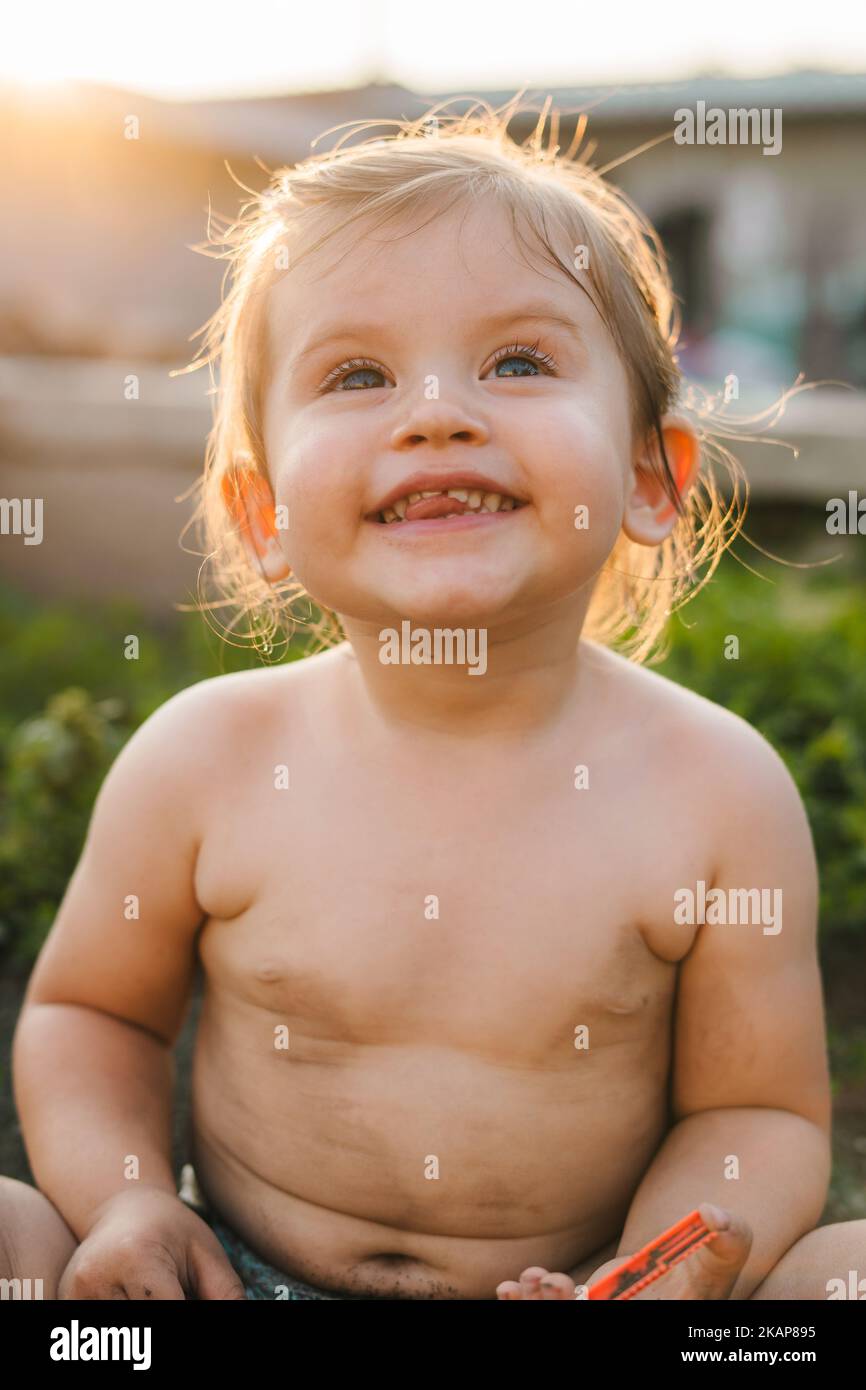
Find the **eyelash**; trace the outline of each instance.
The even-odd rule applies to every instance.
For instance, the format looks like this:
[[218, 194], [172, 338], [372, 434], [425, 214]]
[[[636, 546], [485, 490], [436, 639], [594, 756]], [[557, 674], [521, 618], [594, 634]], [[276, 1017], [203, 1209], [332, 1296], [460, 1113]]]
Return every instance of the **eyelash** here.
[[[540, 350], [540, 339], [533, 344], [523, 345], [518, 343], [499, 349], [495, 355], [492, 364], [493, 368], [498, 362], [512, 357], [523, 356], [544, 368], [547, 374], [554, 375], [558, 369], [558, 365], [552, 355]], [[365, 368], [374, 370], [386, 375], [380, 364], [369, 358], [354, 358], [334, 368], [326, 377], [316, 391], [320, 394], [325, 393], [354, 372]]]

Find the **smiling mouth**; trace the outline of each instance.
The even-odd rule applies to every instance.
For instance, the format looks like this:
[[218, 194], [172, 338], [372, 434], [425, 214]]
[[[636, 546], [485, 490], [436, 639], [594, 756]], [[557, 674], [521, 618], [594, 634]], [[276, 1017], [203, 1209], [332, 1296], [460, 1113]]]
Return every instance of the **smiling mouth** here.
[[380, 524], [395, 525], [415, 521], [443, 520], [448, 518], [462, 516], [486, 516], [517, 510], [529, 505], [505, 493], [485, 492], [464, 487], [459, 487], [446, 490], [413, 492], [374, 514], [372, 518]]

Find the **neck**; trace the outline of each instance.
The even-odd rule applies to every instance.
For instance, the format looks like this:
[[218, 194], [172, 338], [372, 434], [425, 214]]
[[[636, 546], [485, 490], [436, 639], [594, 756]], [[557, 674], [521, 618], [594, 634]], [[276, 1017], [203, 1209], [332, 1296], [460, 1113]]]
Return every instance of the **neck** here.
[[[437, 650], [434, 635], [448, 630], [398, 622], [391, 630], [397, 639], [390, 642], [379, 635], [387, 629], [345, 617], [341, 619], [367, 700], [375, 716], [389, 727], [405, 726], [472, 741], [505, 734], [518, 737], [549, 726], [573, 698], [581, 663], [580, 638], [588, 601], [576, 606], [573, 596], [538, 613], [497, 626], [466, 631], [466, 651], [474, 665], [449, 663], [445, 654], [453, 647], [444, 639]], [[417, 657], [433, 654], [430, 664], [410, 661], [413, 650]]]

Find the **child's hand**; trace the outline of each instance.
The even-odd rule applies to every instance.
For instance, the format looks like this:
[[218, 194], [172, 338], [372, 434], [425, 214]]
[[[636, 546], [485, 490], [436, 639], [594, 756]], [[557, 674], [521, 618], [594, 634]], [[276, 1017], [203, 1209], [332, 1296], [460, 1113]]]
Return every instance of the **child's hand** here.
[[[729, 1299], [737, 1279], [748, 1257], [752, 1243], [752, 1232], [749, 1226], [726, 1210], [704, 1203], [697, 1208], [707, 1227], [718, 1232], [715, 1238], [676, 1265], [671, 1271], [636, 1295], [635, 1299], [685, 1301]], [[589, 1282], [596, 1280], [593, 1274]]]
[[[709, 1229], [718, 1231], [716, 1238], [679, 1263], [669, 1272], [635, 1295], [635, 1300], [657, 1299], [675, 1301], [716, 1300], [728, 1299], [749, 1254], [753, 1235], [747, 1224], [719, 1208], [704, 1203], [698, 1210]], [[521, 1274], [520, 1281], [505, 1281], [496, 1287], [499, 1300], [574, 1300], [576, 1284], [567, 1274], [552, 1274], [540, 1267], [530, 1267]], [[629, 1254], [620, 1254], [594, 1271], [586, 1281], [589, 1288], [630, 1258]]]
[[159, 1188], [139, 1187], [110, 1199], [67, 1265], [58, 1285], [59, 1300], [182, 1300], [188, 1297], [203, 1300], [233, 1300], [245, 1298], [244, 1288], [218, 1240], [204, 1221], [176, 1196]]
[[[550, 1273], [542, 1267], [534, 1266], [523, 1271], [519, 1281], [505, 1281], [497, 1286], [497, 1298], [502, 1301], [531, 1300], [574, 1300], [578, 1286], [570, 1275], [559, 1273]], [[619, 1267], [631, 1257], [626, 1254], [621, 1254], [615, 1258], [603, 1264], [590, 1275], [584, 1288], [596, 1283], [606, 1274]]]
[[[519, 1281], [504, 1281], [496, 1287], [497, 1300], [504, 1301], [529, 1300], [534, 1301], [547, 1299], [556, 1300], [574, 1299], [576, 1285], [569, 1275], [561, 1273], [550, 1273], [542, 1267], [534, 1266], [523, 1271]], [[621, 1259], [612, 1263], [622, 1263]], [[605, 1271], [609, 1266], [601, 1266]]]

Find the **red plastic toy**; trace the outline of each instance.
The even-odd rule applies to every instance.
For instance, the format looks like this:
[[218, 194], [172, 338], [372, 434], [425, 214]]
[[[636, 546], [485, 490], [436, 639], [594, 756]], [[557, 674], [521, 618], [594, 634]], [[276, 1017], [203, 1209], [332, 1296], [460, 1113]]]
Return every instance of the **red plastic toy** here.
[[716, 1237], [718, 1232], [709, 1230], [696, 1209], [674, 1225], [589, 1289], [586, 1297], [590, 1300], [623, 1300], [632, 1298], [643, 1289], [668, 1272], [673, 1266]]

